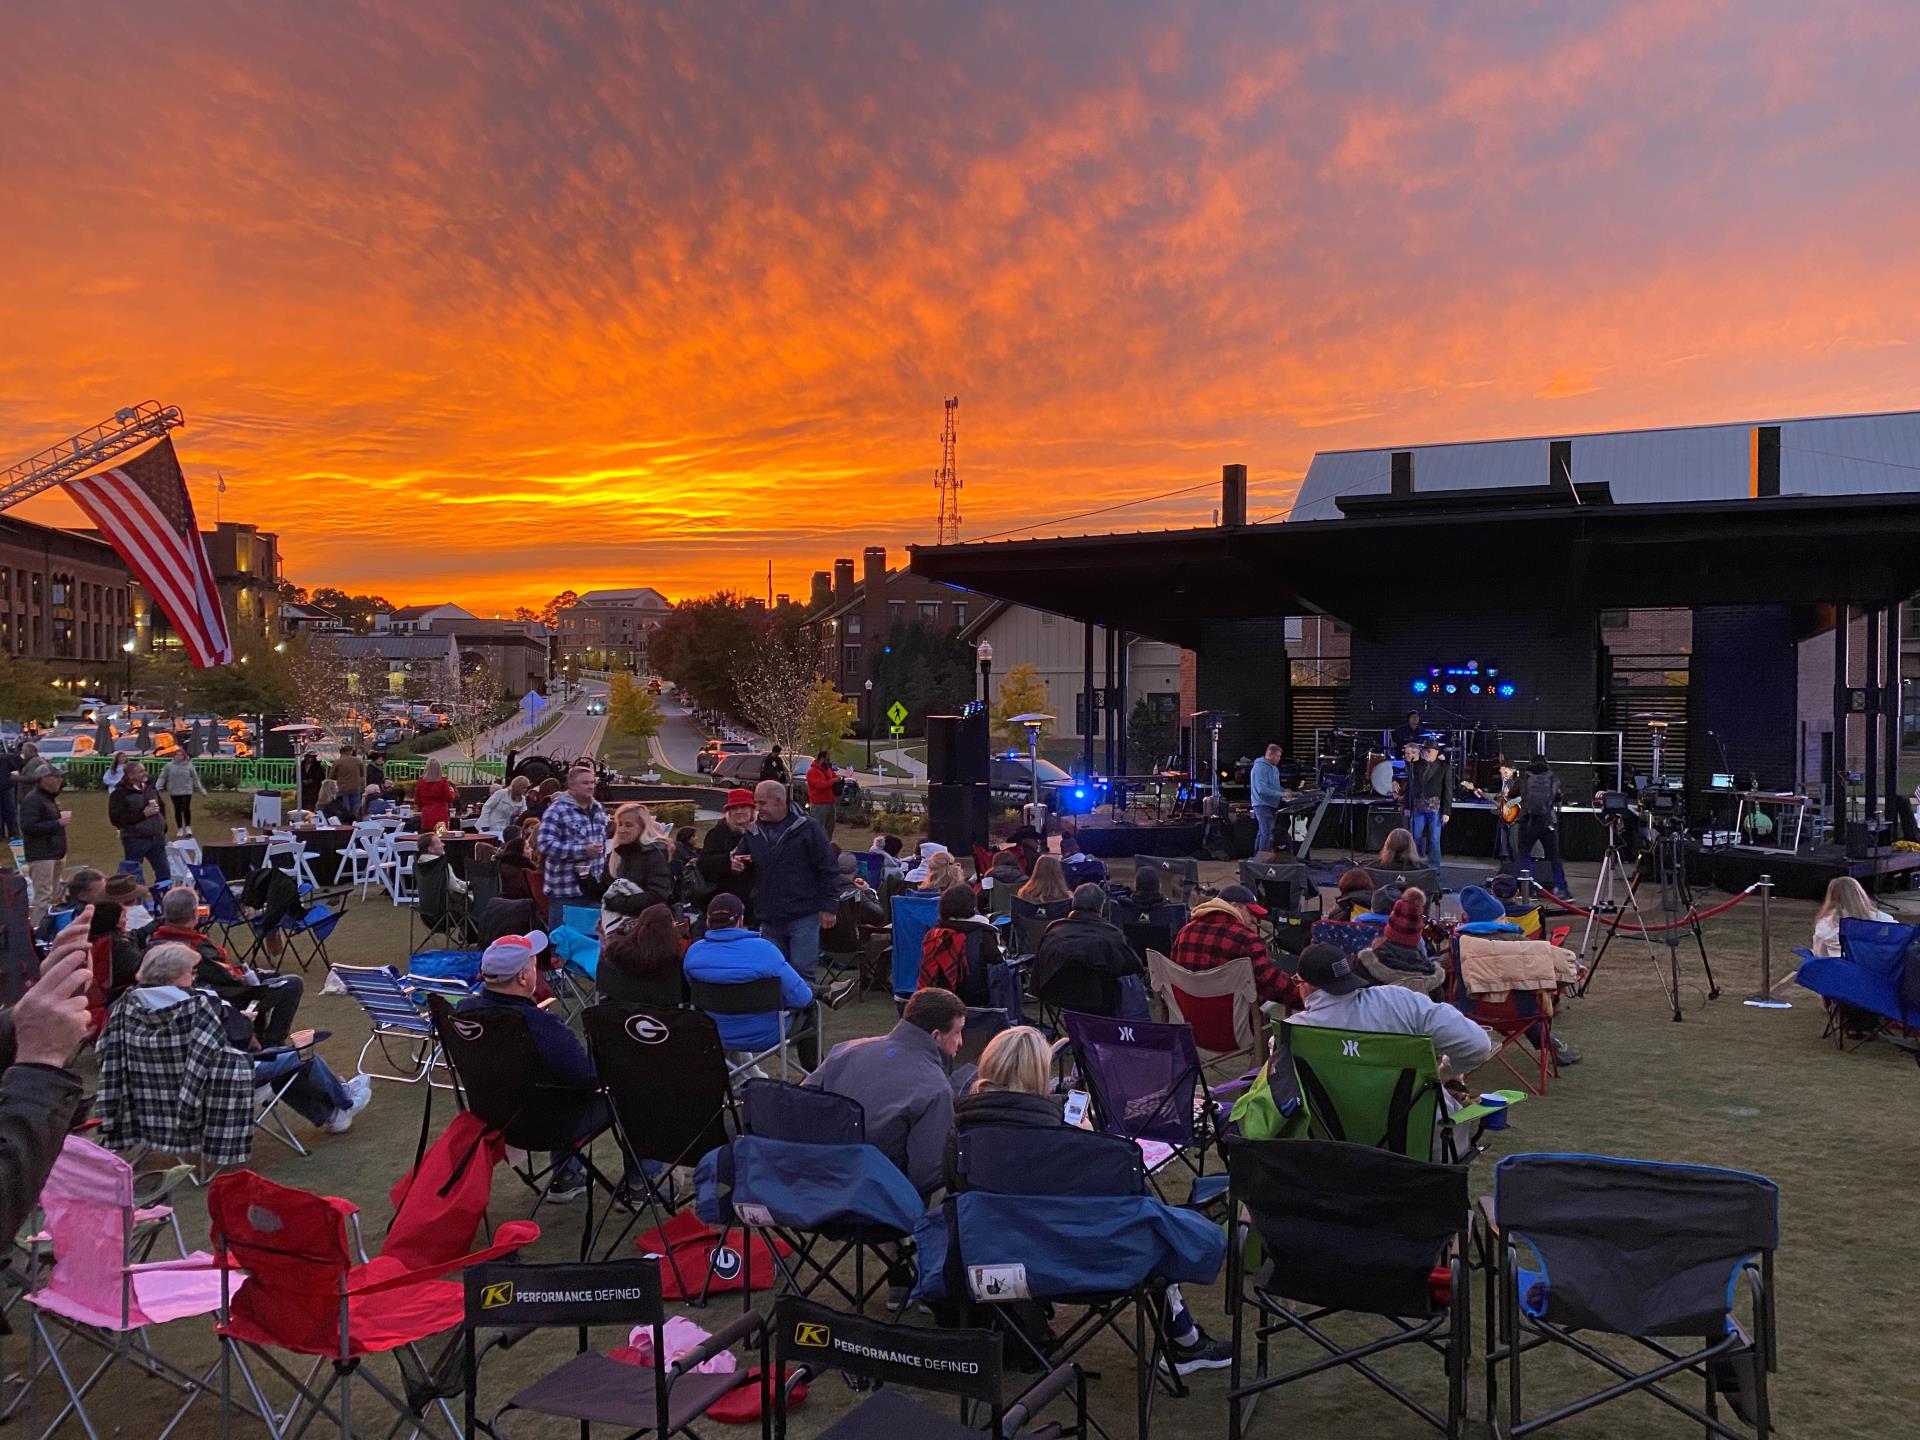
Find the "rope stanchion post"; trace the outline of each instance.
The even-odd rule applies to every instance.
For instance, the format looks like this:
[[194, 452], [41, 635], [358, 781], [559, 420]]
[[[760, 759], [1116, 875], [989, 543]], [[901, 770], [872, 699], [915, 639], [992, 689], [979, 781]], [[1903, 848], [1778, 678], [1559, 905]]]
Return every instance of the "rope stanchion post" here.
[[1763, 874], [1755, 886], [1760, 896], [1760, 951], [1761, 967], [1759, 989], [1743, 1001], [1746, 1006], [1765, 1009], [1791, 1009], [1791, 1003], [1777, 997], [1773, 992], [1771, 961], [1771, 920], [1770, 903], [1773, 886], [1770, 875]]

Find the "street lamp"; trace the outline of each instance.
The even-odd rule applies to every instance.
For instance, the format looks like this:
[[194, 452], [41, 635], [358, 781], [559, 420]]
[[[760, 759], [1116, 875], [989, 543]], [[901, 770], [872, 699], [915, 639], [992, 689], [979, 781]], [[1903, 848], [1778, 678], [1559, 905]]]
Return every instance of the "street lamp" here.
[[126, 677], [123, 689], [123, 701], [131, 704], [133, 654], [136, 648], [136, 642], [134, 638], [130, 637], [123, 642], [122, 648], [126, 656]]
[[863, 684], [866, 697], [866, 726], [867, 770], [869, 774], [873, 773], [872, 740], [875, 720], [873, 706], [873, 691], [874, 687], [872, 679], [868, 677]]
[[993, 655], [993, 648], [989, 642], [983, 640], [975, 647], [981, 675], [981, 698], [983, 702], [991, 702], [990, 686], [990, 677]]

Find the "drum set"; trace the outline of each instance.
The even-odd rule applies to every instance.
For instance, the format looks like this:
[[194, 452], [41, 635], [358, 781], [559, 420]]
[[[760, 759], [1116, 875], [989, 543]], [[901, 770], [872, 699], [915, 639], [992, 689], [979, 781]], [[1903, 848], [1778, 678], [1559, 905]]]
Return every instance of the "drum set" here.
[[[1405, 784], [1408, 764], [1403, 756], [1387, 753], [1382, 747], [1386, 742], [1380, 731], [1337, 728], [1322, 732], [1318, 768], [1324, 786], [1356, 798], [1399, 799]], [[1436, 744], [1442, 755], [1454, 758], [1456, 781], [1471, 788], [1494, 789], [1499, 785], [1499, 754], [1467, 755], [1475, 731], [1451, 732], [1429, 730], [1421, 733], [1415, 744]]]

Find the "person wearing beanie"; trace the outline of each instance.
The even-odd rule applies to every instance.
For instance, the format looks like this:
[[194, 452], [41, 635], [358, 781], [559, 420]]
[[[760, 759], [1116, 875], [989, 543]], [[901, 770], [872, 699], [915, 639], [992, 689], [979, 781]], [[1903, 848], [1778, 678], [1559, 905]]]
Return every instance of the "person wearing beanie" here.
[[1425, 895], [1416, 887], [1411, 887], [1392, 905], [1384, 932], [1370, 946], [1355, 957], [1363, 974], [1372, 984], [1404, 986], [1430, 995], [1441, 989], [1446, 972], [1426, 952], [1423, 939]]
[[754, 804], [752, 791], [742, 788], [734, 788], [727, 791], [721, 819], [710, 827], [703, 839], [695, 861], [699, 875], [713, 891], [731, 894], [741, 900], [745, 914], [751, 915], [752, 874], [733, 871], [731, 858], [743, 835], [754, 819]]
[[1317, 942], [1302, 951], [1295, 980], [1304, 998], [1304, 1009], [1287, 1020], [1290, 1025], [1309, 1025], [1371, 1033], [1423, 1034], [1432, 1038], [1443, 1080], [1468, 1074], [1491, 1057], [1494, 1047], [1487, 1031], [1456, 1009], [1417, 990], [1395, 985], [1371, 985], [1355, 964], [1337, 946]]
[[1257, 993], [1260, 1001], [1279, 1003], [1289, 1012], [1300, 1009], [1301, 999], [1290, 977], [1280, 970], [1257, 929], [1256, 918], [1268, 914], [1249, 887], [1237, 884], [1224, 887], [1216, 896], [1199, 904], [1174, 938], [1171, 962], [1185, 970], [1199, 974], [1225, 966], [1241, 956], [1252, 960]]
[[1460, 893], [1460, 902], [1466, 920], [1458, 927], [1459, 933], [1494, 938], [1510, 938], [1522, 936], [1523, 930], [1508, 920], [1504, 904], [1488, 890], [1479, 886], [1470, 886]]

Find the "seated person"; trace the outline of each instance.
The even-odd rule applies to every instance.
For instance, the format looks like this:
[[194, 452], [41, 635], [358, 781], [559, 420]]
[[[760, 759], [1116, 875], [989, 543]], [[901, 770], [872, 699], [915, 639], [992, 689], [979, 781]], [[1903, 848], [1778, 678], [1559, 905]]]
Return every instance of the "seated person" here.
[[1087, 884], [1073, 891], [1069, 913], [1046, 926], [1031, 965], [1031, 985], [1037, 998], [1060, 1009], [1107, 1016], [1117, 1015], [1121, 1009], [1121, 978], [1144, 975], [1144, 967], [1120, 929], [1106, 920], [1107, 896], [1103, 887]]
[[385, 796], [380, 785], [370, 783], [363, 792], [361, 819], [373, 819], [392, 814], [396, 808], [394, 802]]
[[1361, 972], [1371, 984], [1404, 986], [1432, 996], [1444, 985], [1445, 971], [1427, 952], [1424, 942], [1425, 893], [1417, 887], [1409, 887], [1391, 907], [1384, 932], [1355, 957]]
[[885, 856], [885, 873], [887, 879], [904, 879], [906, 868], [900, 859], [903, 846], [900, 836], [891, 834], [881, 834], [875, 836], [870, 849]]
[[915, 882], [917, 890], [943, 894], [955, 884], [965, 884], [965, 877], [960, 861], [948, 851], [940, 850], [930, 855], [916, 882], [914, 872], [909, 872], [907, 880]]
[[1045, 840], [1041, 833], [1030, 825], [1022, 825], [1013, 831], [1008, 838], [1008, 845], [1014, 848], [1017, 859], [1024, 873], [1031, 875], [1035, 866], [1046, 851]]
[[1335, 945], [1310, 944], [1301, 955], [1295, 982], [1304, 997], [1304, 1008], [1289, 1023], [1365, 1032], [1427, 1035], [1433, 1040], [1442, 1080], [1464, 1076], [1491, 1057], [1494, 1048], [1487, 1031], [1450, 1005], [1403, 986], [1373, 986]]
[[1017, 847], [1006, 846], [995, 853], [989, 874], [996, 888], [1006, 887], [1010, 894], [1019, 890], [1027, 882], [1027, 872], [1021, 863], [1021, 852]]
[[[564, 1019], [542, 1008], [535, 998], [540, 985], [540, 958], [548, 944], [546, 934], [536, 931], [522, 935], [505, 935], [491, 942], [483, 952], [481, 964], [482, 991], [460, 1002], [455, 1013], [507, 1008], [523, 1012], [534, 1048], [553, 1082], [586, 1090], [600, 1084], [590, 1057]], [[546, 1198], [555, 1203], [568, 1203], [586, 1192], [588, 1172], [573, 1150], [551, 1152], [550, 1159], [554, 1171]], [[605, 1121], [604, 1102], [597, 1100], [582, 1110], [581, 1135], [595, 1134]]]
[[94, 1033], [98, 1034], [105, 1024], [110, 1008], [117, 999], [135, 984], [143, 952], [128, 932], [126, 910], [117, 902], [103, 899], [95, 904], [89, 929], [89, 958], [93, 977], [88, 990], [89, 1007], [94, 1019]]
[[1840, 937], [1840, 921], [1846, 918], [1890, 922], [1894, 917], [1874, 905], [1858, 881], [1850, 876], [1839, 876], [1830, 882], [1821, 905], [1814, 917], [1811, 949], [1816, 957], [1837, 956], [1843, 954]]
[[953, 991], [970, 1007], [990, 1007], [989, 967], [1004, 963], [992, 920], [978, 913], [976, 899], [970, 887], [963, 882], [954, 884], [940, 896], [938, 921], [924, 934], [917, 986], [921, 989], [935, 988]]
[[1388, 832], [1374, 863], [1374, 868], [1385, 870], [1408, 871], [1426, 868], [1426, 863], [1419, 851], [1411, 831], [1403, 827]]
[[1104, 885], [1109, 877], [1107, 867], [1098, 858], [1085, 854], [1080, 848], [1076, 835], [1063, 832], [1060, 842], [1060, 861], [1066, 878], [1070, 884], [1094, 883]]
[[1351, 918], [1352, 922], [1385, 925], [1390, 917], [1393, 906], [1403, 893], [1400, 886], [1383, 886], [1374, 890], [1367, 896], [1365, 908], [1354, 913]]
[[954, 1097], [946, 1066], [959, 1052], [965, 1032], [966, 1007], [957, 995], [941, 989], [919, 989], [910, 997], [899, 1020], [886, 1035], [856, 1039], [839, 1044], [803, 1084], [855, 1100], [864, 1107], [866, 1140], [890, 1159], [923, 1196], [930, 1196], [944, 1186], [946, 1153], [954, 1116]]
[[842, 852], [836, 861], [839, 880], [839, 900], [843, 917], [850, 913], [861, 930], [883, 927], [887, 924], [886, 914], [879, 896], [860, 872], [857, 861], [851, 852]]
[[657, 901], [632, 918], [625, 918], [609, 931], [604, 924], [595, 981], [598, 994], [607, 1001], [651, 1006], [672, 1006], [684, 1003], [687, 995], [683, 969], [685, 944], [670, 906]]
[[1175, 932], [1189, 920], [1188, 907], [1183, 901], [1169, 899], [1165, 893], [1165, 873], [1154, 866], [1140, 866], [1136, 871], [1132, 890], [1128, 894], [1115, 898], [1113, 906], [1114, 917], [1120, 924], [1145, 923], [1165, 924]]
[[351, 823], [353, 817], [344, 805], [337, 782], [329, 778], [322, 781], [317, 794], [314, 813], [317, 821], [340, 823]]
[[344, 1086], [319, 1056], [296, 1049], [263, 1047], [251, 1021], [214, 996], [191, 988], [199, 959], [196, 950], [186, 944], [169, 942], [156, 945], [142, 958], [135, 987], [129, 993], [133, 1001], [154, 1012], [198, 999], [218, 1008], [229, 1046], [255, 1054], [253, 1065], [255, 1086], [276, 1088], [291, 1075], [297, 1077], [285, 1095], [286, 1103], [310, 1122], [335, 1134], [350, 1130], [354, 1117], [371, 1100], [371, 1080], [363, 1074]]
[[35, 937], [43, 948], [50, 946], [60, 926], [56, 921], [56, 911], [69, 911], [74, 914], [104, 898], [107, 877], [98, 869], [82, 865], [67, 878], [62, 898], [50, 906]]
[[1331, 919], [1337, 922], [1349, 923], [1372, 909], [1373, 878], [1364, 867], [1355, 866], [1342, 873], [1339, 880]]
[[1224, 887], [1215, 897], [1196, 906], [1191, 917], [1175, 936], [1170, 959], [1176, 966], [1194, 973], [1203, 973], [1225, 965], [1242, 956], [1252, 960], [1258, 1000], [1281, 1004], [1287, 1011], [1299, 1010], [1302, 1001], [1290, 977], [1278, 968], [1254, 921], [1267, 913], [1250, 888], [1237, 884]]
[[1487, 889], [1479, 886], [1469, 886], [1460, 893], [1460, 901], [1465, 920], [1457, 927], [1458, 933], [1493, 938], [1518, 938], [1524, 934], [1522, 928], [1508, 920], [1505, 905]]
[[[776, 977], [781, 981], [784, 1002], [795, 1018], [789, 1022], [788, 1036], [797, 1042], [801, 1066], [811, 1069], [819, 1054], [819, 1029], [813, 988], [797, 973], [774, 943], [744, 926], [745, 906], [738, 896], [724, 891], [711, 898], [705, 913], [705, 932], [687, 948], [682, 965], [687, 980], [728, 986]], [[760, 1014], [716, 1014], [712, 1016], [726, 1051], [751, 1054], [768, 1050], [779, 1043], [780, 1035], [777, 1013]]]
[[164, 943], [184, 944], [195, 952], [197, 961], [193, 976], [193, 986], [212, 992], [237, 1012], [254, 1006], [253, 1031], [261, 1046], [269, 1048], [284, 1044], [292, 1030], [296, 1011], [303, 997], [303, 983], [299, 975], [263, 976], [231, 960], [226, 950], [197, 928], [198, 895], [192, 886], [178, 885], [171, 887], [161, 901], [161, 922], [152, 930], [148, 948]]
[[[1053, 1089], [1051, 1045], [1038, 1029], [1018, 1025], [995, 1036], [982, 1053], [975, 1082], [953, 1104], [955, 1137], [970, 1127], [982, 1125], [1015, 1125], [1042, 1128], [1064, 1124], [1062, 1098]], [[1163, 1293], [1166, 1338], [1175, 1370], [1182, 1375], [1205, 1369], [1227, 1368], [1232, 1362], [1232, 1345], [1207, 1336], [1198, 1326], [1177, 1285], [1166, 1284]], [[1045, 1315], [1031, 1313], [1023, 1317], [1015, 1310], [1010, 1316], [1017, 1324], [1045, 1329]]]

